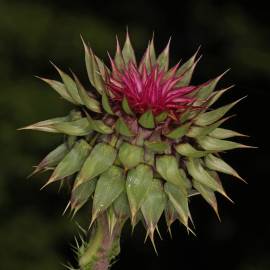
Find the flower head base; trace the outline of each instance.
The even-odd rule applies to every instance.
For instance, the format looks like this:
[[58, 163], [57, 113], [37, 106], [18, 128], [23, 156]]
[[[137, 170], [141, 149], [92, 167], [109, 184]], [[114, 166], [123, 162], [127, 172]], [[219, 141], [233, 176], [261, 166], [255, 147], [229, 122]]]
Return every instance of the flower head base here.
[[192, 107], [192, 104], [196, 99], [187, 95], [196, 90], [196, 86], [188, 86], [182, 87], [177, 84], [181, 82], [182, 76], [177, 75], [176, 73], [179, 63], [168, 72], [166, 72], [157, 65], [150, 67], [149, 71], [147, 70], [145, 62], [138, 68], [135, 63], [130, 62], [121, 72], [116, 66], [113, 60], [111, 63], [113, 72], [107, 79], [107, 86], [108, 90], [112, 95], [112, 99], [121, 103], [125, 97], [132, 110], [137, 113], [141, 114], [151, 109], [154, 115], [167, 111], [178, 113], [182, 112], [188, 108]]

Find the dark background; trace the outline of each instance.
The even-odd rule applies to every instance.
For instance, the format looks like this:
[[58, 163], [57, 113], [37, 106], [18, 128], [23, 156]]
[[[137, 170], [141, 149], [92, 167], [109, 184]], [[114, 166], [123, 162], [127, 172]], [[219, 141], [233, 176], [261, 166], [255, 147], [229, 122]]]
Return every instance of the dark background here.
[[[269, 119], [270, 77], [269, 26], [269, 8], [258, 1], [180, 1], [176, 4], [169, 1], [158, 2], [142, 1], [53, 1], [43, 0], [24, 1], [0, 0], [0, 113], [1, 117], [0, 136], [1, 151], [0, 160], [0, 270], [55, 270], [64, 269], [60, 263], [74, 259], [70, 248], [76, 228], [75, 221], [61, 215], [68, 198], [65, 192], [57, 193], [57, 186], [51, 186], [46, 190], [38, 191], [49, 175], [39, 175], [30, 180], [26, 180], [32, 166], [61, 141], [60, 136], [35, 132], [18, 132], [16, 128], [51, 117], [65, 115], [70, 107], [49, 88], [32, 75], [39, 75], [56, 79], [57, 75], [49, 63], [50, 59], [63, 68], [72, 68], [87, 84], [80, 33], [88, 40], [98, 55], [107, 60], [106, 51], [113, 53], [116, 33], [123, 40], [127, 25], [139, 56], [155, 30], [156, 48], [160, 51], [165, 45], [169, 37], [172, 36], [171, 61], [175, 64], [179, 58], [186, 60], [201, 44], [203, 57], [194, 76], [194, 83], [205, 81], [231, 68], [220, 86], [236, 83], [236, 87], [222, 98], [219, 105], [248, 94], [248, 97], [232, 111], [238, 115], [227, 125], [251, 136], [243, 142], [260, 148], [255, 150], [234, 150], [225, 157], [250, 184], [246, 185], [230, 177], [223, 176], [225, 188], [235, 202], [235, 205], [218, 196], [222, 223], [219, 223], [210, 207], [200, 197], [191, 201], [191, 209], [196, 226], [197, 237], [187, 235], [186, 231], [179, 225], [173, 225], [173, 241], [162, 227], [163, 241], [157, 240], [159, 256], [155, 255], [150, 243], [143, 244], [144, 232], [139, 226], [132, 237], [128, 227], [122, 239], [122, 252], [119, 260], [112, 269], [176, 269], [265, 270], [270, 269], [269, 190]], [[83, 212], [77, 219], [83, 224], [87, 221], [87, 212]]]

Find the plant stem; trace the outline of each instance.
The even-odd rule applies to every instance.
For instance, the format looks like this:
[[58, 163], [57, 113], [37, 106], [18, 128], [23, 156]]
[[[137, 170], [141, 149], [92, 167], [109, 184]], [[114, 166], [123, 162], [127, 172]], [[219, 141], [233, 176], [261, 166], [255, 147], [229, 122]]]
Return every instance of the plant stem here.
[[124, 224], [124, 220], [118, 221], [115, 226], [112, 232], [110, 232], [108, 222], [105, 214], [97, 218], [93, 226], [88, 244], [80, 251], [80, 256], [79, 260], [80, 270], [107, 270], [110, 266], [111, 262], [120, 252], [120, 236], [122, 228]]

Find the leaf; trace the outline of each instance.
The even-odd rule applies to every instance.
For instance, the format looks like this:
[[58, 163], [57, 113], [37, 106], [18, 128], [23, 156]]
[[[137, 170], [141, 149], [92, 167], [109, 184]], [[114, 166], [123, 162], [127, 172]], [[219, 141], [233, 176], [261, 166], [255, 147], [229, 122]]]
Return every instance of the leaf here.
[[129, 115], [134, 115], [134, 114], [131, 109], [129, 105], [126, 97], [124, 97], [122, 103], [122, 107], [125, 113], [127, 113]]
[[232, 117], [229, 116], [214, 123], [210, 125], [202, 127], [200, 126], [194, 126], [196, 125], [191, 126], [189, 130], [186, 135], [187, 137], [196, 138], [203, 137], [207, 135], [214, 130], [219, 126], [221, 125], [226, 121]]
[[87, 142], [85, 140], [81, 139], [80, 141], [76, 142], [74, 146], [70, 151], [64, 158], [57, 166], [54, 171], [49, 180], [43, 187], [44, 187], [53, 182], [62, 179], [75, 173], [80, 170], [84, 162], [89, 154], [91, 148]]
[[55, 131], [56, 132], [65, 134], [69, 135], [78, 136], [83, 136], [87, 135], [92, 132], [92, 129], [86, 117], [73, 121], [69, 122], [56, 123], [52, 125], [52, 127]]
[[72, 190], [70, 202], [71, 202], [71, 209], [73, 212], [73, 217], [81, 207], [89, 200], [91, 195], [93, 194], [96, 187], [96, 181], [98, 179], [94, 179], [91, 181], [89, 181], [82, 184], [76, 188]]
[[167, 119], [168, 113], [165, 111], [159, 114], [155, 117], [155, 122], [158, 123], [163, 122]]
[[141, 210], [145, 220], [147, 227], [147, 235], [148, 233], [155, 249], [154, 238], [154, 232], [158, 223], [159, 220], [165, 208], [166, 204], [166, 196], [164, 192], [162, 182], [158, 179], [153, 179], [153, 182], [141, 207]]
[[119, 117], [115, 124], [115, 128], [118, 133], [124, 136], [130, 137], [134, 136], [134, 134], [129, 128], [125, 121], [124, 122], [123, 118]]
[[188, 220], [190, 216], [190, 214], [188, 204], [188, 199], [186, 193], [185, 193], [180, 189], [178, 187], [171, 183], [167, 182], [164, 186], [165, 193], [166, 193], [169, 199], [179, 216], [180, 220], [183, 224], [185, 226], [188, 228]]
[[161, 181], [158, 179], [153, 179], [153, 182], [149, 190], [146, 198], [143, 203], [141, 207], [141, 209], [147, 225], [150, 230], [154, 230], [165, 208], [166, 202], [166, 198]]
[[201, 114], [196, 118], [194, 122], [196, 125], [203, 126], [209, 125], [215, 122], [221, 118], [233, 107], [239, 102], [244, 98], [242, 98], [237, 100], [236, 101], [226, 105], [214, 110]]
[[193, 56], [189, 59], [183, 64], [181, 65], [177, 71], [176, 75], [180, 76], [181, 75], [182, 75], [188, 70], [192, 67], [195, 62], [196, 57], [199, 51], [200, 47], [199, 47]]
[[113, 115], [114, 115], [114, 113], [111, 107], [108, 96], [104, 93], [102, 95], [102, 104], [103, 108], [108, 114]]
[[105, 88], [104, 83], [100, 69], [95, 56], [91, 48], [88, 47], [85, 43], [83, 39], [82, 40], [84, 46], [85, 54], [85, 60], [87, 71], [88, 77], [92, 85], [98, 92], [98, 93], [102, 95], [104, 92]]
[[195, 149], [191, 144], [187, 143], [181, 143], [179, 144], [174, 146], [176, 151], [181, 155], [189, 157], [197, 158], [202, 157], [208, 154], [208, 152], [207, 151], [203, 151]]
[[95, 99], [88, 94], [86, 90], [83, 86], [78, 79], [75, 74], [73, 74], [78, 91], [78, 92], [83, 104], [84, 105], [90, 110], [97, 113], [101, 113], [100, 103]]
[[97, 131], [98, 133], [105, 134], [109, 134], [113, 133], [113, 129], [105, 124], [104, 123], [102, 120], [94, 120], [85, 110], [85, 113], [89, 122], [90, 126], [91, 129]]
[[165, 209], [165, 216], [166, 222], [168, 229], [169, 232], [172, 238], [171, 230], [170, 228], [171, 226], [177, 218], [177, 216], [178, 216], [176, 211], [173, 205], [170, 200], [167, 200], [167, 203]]
[[230, 130], [221, 128], [216, 128], [216, 129], [209, 133], [209, 136], [219, 139], [225, 139], [237, 136], [246, 137], [248, 136], [243, 134], [242, 134], [235, 131]]
[[154, 117], [152, 111], [150, 110], [141, 115], [138, 121], [140, 125], [144, 127], [145, 128], [147, 128], [151, 129], [155, 127]]
[[125, 65], [123, 57], [119, 43], [118, 38], [116, 38], [117, 48], [116, 46], [116, 51], [115, 55], [114, 60], [115, 63], [117, 68], [121, 71], [124, 67]]
[[183, 124], [177, 128], [173, 130], [166, 134], [164, 135], [167, 137], [171, 139], [175, 139], [173, 140], [179, 139], [185, 135], [188, 131], [189, 128], [191, 124], [189, 121], [188, 123], [184, 124]]
[[125, 169], [130, 169], [138, 165], [138, 164], [143, 162], [144, 155], [144, 151], [142, 147], [141, 147], [124, 142], [125, 143], [122, 143], [119, 149], [119, 155], [118, 153], [119, 159], [124, 166]]
[[165, 48], [162, 53], [158, 56], [157, 60], [157, 64], [158, 64], [161, 70], [167, 71], [169, 66], [169, 55], [170, 43], [171, 39], [170, 38]]
[[193, 185], [194, 187], [201, 195], [210, 205], [214, 210], [220, 221], [220, 219], [218, 211], [218, 206], [215, 194], [213, 190], [212, 190], [208, 187], [197, 181], [193, 181]]
[[69, 116], [64, 116], [66, 117], [59, 117], [50, 119], [43, 121], [38, 122], [22, 128], [19, 128], [19, 130], [26, 130], [28, 129], [33, 130], [37, 130], [47, 132], [57, 133], [58, 132], [52, 125], [57, 123], [61, 123], [69, 121]]
[[86, 160], [84, 164], [75, 181], [74, 186], [76, 188], [81, 184], [90, 180], [94, 178], [104, 172], [109, 168], [112, 166], [116, 157], [116, 149], [108, 144], [104, 143], [100, 143], [96, 145], [95, 146]]
[[144, 141], [144, 145], [149, 149], [152, 151], [159, 153], [164, 153], [168, 148], [169, 150], [170, 145], [166, 142], [158, 141]]
[[113, 204], [113, 208], [115, 213], [117, 217], [117, 218], [124, 219], [131, 215], [130, 214], [129, 204], [127, 196], [125, 189], [114, 201]]
[[199, 61], [200, 61], [201, 57], [199, 57], [187, 71], [181, 75], [182, 78], [181, 79], [176, 85], [176, 87], [184, 87], [189, 85], [195, 68]]
[[171, 155], [161, 155], [163, 156], [158, 156], [156, 159], [156, 166], [157, 172], [161, 175], [163, 179], [174, 184], [179, 187], [182, 191], [182, 192], [187, 193], [186, 189], [187, 187], [186, 183], [181, 174], [178, 167], [178, 163], [175, 157]]
[[48, 154], [46, 156], [36, 167], [32, 174], [29, 177], [43, 170], [47, 167], [53, 167], [57, 165], [65, 156], [69, 151], [69, 150], [66, 143], [64, 143], [60, 145]]
[[60, 69], [53, 63], [52, 64], [58, 72], [63, 81], [67, 91], [70, 96], [74, 101], [75, 104], [82, 104], [82, 101], [78, 93], [77, 87], [76, 84], [72, 78], [67, 74]]
[[225, 196], [227, 196], [224, 191], [222, 185], [217, 181], [204, 169], [200, 163], [199, 159], [194, 159], [190, 158], [187, 162], [186, 165], [188, 172], [194, 179], [195, 180], [205, 185], [214, 191], [218, 191], [220, 193]]
[[226, 70], [226, 71], [217, 77], [201, 85], [195, 92], [196, 98], [199, 99], [205, 99], [209, 97], [214, 90], [216, 86], [219, 81], [229, 70]]
[[238, 143], [230, 141], [223, 140], [217, 139], [207, 136], [206, 137], [198, 139], [198, 142], [202, 148], [208, 151], [216, 152], [230, 150], [238, 148], [253, 148], [255, 147], [245, 145]]
[[38, 78], [50, 85], [56, 92], [66, 100], [74, 104], [76, 104], [76, 103], [72, 98], [67, 91], [67, 90], [64, 84], [58, 81], [54, 80], [52, 80], [36, 76]]
[[120, 194], [121, 194], [125, 187], [124, 170], [116, 166], [111, 166], [108, 170], [101, 174], [101, 175], [98, 180], [94, 196], [93, 203], [92, 215], [92, 219], [91, 223], [95, 220], [97, 216], [109, 207]]
[[136, 64], [136, 59], [135, 55], [134, 50], [131, 43], [128, 31], [126, 33], [126, 38], [124, 46], [122, 52], [123, 58], [126, 65], [130, 63], [128, 62], [131, 62], [135, 64]]
[[153, 180], [153, 173], [151, 167], [147, 165], [141, 164], [135, 168], [130, 170], [128, 173], [126, 181], [126, 189], [130, 207], [131, 213], [131, 218], [133, 225], [135, 220], [135, 218], [134, 220], [136, 214], [140, 208], [145, 199], [152, 184]]
[[210, 154], [206, 156], [204, 160], [205, 160], [205, 164], [209, 169], [227, 174], [234, 176], [239, 179], [243, 181], [244, 181], [238, 174], [231, 166], [221, 159], [211, 154]]

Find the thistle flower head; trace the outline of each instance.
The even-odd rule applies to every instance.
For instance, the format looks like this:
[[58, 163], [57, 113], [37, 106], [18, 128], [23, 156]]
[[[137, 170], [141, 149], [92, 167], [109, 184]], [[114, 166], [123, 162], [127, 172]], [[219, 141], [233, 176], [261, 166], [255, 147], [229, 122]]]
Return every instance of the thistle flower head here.
[[242, 180], [236, 171], [221, 158], [220, 152], [238, 148], [247, 148], [248, 146], [228, 140], [229, 138], [243, 135], [237, 132], [219, 127], [229, 118], [223, 116], [240, 101], [239, 100], [212, 110], [211, 106], [231, 87], [219, 90], [215, 89], [223, 74], [197, 86], [189, 84], [197, 62], [197, 52], [183, 64], [178, 64], [169, 69], [169, 43], [157, 57], [152, 39], [138, 65], [128, 33], [123, 48], [117, 43], [114, 59], [110, 58], [111, 68], [107, 67], [84, 42], [86, 68], [91, 86], [85, 88], [74, 73], [72, 77], [55, 66], [61, 78], [61, 82], [42, 78], [47, 83], [65, 99], [74, 104], [75, 109], [66, 116], [40, 122], [24, 128], [64, 134], [65, 141], [46, 156], [36, 168], [34, 173], [53, 168], [53, 172], [47, 184], [64, 179], [72, 185], [71, 199], [68, 204], [74, 214], [84, 205], [91, 201], [92, 209], [91, 225], [102, 214], [106, 214], [111, 232], [118, 220], [130, 219], [133, 226], [142, 221], [150, 238], [154, 244], [154, 234], [163, 211], [169, 228], [174, 221], [178, 220], [190, 231], [191, 214], [189, 208], [190, 196], [199, 195], [208, 202], [218, 215], [216, 192], [228, 198], [217, 173], [226, 173]]

